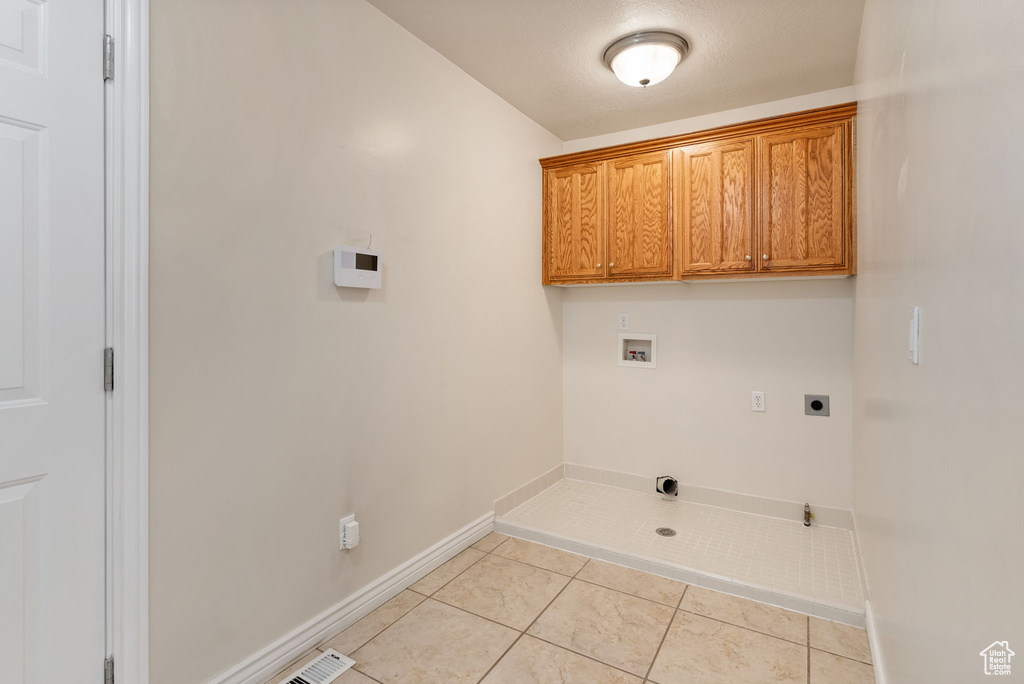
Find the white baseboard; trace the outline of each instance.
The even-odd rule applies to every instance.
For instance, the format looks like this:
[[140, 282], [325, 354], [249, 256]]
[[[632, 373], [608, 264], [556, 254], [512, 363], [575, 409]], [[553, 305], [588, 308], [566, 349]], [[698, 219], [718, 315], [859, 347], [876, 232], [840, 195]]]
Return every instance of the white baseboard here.
[[865, 600], [865, 607], [866, 629], [867, 630], [873, 665], [875, 678], [875, 684], [887, 684], [883, 665], [883, 661], [875, 619], [870, 600]]
[[488, 513], [361, 589], [240, 663], [206, 682], [206, 684], [261, 684], [310, 649], [332, 638], [362, 617], [492, 531], [494, 526], [494, 513]]

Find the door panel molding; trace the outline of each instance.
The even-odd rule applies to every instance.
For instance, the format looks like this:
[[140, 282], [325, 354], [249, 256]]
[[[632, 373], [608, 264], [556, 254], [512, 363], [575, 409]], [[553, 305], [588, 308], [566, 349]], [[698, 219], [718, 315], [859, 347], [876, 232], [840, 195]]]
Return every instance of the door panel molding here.
[[45, 403], [48, 373], [47, 278], [47, 228], [48, 130], [43, 126], [0, 116], [0, 206], [4, 207], [9, 221], [4, 223], [15, 230], [6, 230], [0, 225], [0, 297], [0, 408]]
[[149, 684], [148, 484], [148, 413], [149, 153], [149, 0], [106, 0], [107, 32], [115, 40], [114, 78], [107, 83], [107, 241], [108, 343], [116, 352], [115, 391], [108, 393], [108, 529], [111, 541], [108, 550], [108, 651], [115, 659], [115, 680], [121, 684]]
[[42, 476], [0, 483], [0, 547], [5, 551], [0, 556], [0, 576], [14, 580], [0, 583], [0, 605], [6, 608], [0, 612], [0, 681], [9, 682], [30, 681], [38, 675], [32, 671], [33, 663], [25, 654], [40, 654], [42, 650], [42, 637], [39, 624], [33, 619], [39, 614], [41, 603], [41, 588], [39, 503], [38, 492]]

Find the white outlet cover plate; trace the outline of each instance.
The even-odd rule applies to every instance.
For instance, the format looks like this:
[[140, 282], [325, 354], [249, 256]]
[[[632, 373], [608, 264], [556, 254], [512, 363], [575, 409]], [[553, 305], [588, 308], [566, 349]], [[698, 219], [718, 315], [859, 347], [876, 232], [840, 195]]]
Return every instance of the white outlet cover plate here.
[[345, 546], [345, 526], [347, 523], [355, 521], [355, 513], [339, 520], [339, 550], [347, 550]]
[[908, 348], [910, 361], [917, 366], [920, 362], [920, 307], [913, 307], [909, 313], [909, 343]]
[[618, 327], [619, 331], [628, 332], [629, 330], [629, 314], [619, 314], [618, 321]]
[[762, 391], [753, 391], [751, 396], [752, 406], [752, 411], [759, 412], [766, 412], [765, 397], [765, 393]]

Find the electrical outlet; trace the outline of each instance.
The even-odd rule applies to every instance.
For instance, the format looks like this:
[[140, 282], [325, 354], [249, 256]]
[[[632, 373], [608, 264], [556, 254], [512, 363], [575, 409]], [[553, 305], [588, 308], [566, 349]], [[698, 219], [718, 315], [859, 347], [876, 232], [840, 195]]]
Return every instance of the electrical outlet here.
[[765, 399], [765, 393], [762, 391], [752, 391], [752, 411], [759, 412], [766, 412]]
[[[352, 548], [351, 541], [353, 540], [347, 539], [346, 530], [346, 525], [355, 521], [355, 515], [353, 514], [339, 520], [339, 546], [340, 550], [344, 550]], [[355, 541], [358, 545], [358, 536]]]
[[917, 366], [920, 362], [919, 352], [920, 346], [920, 307], [914, 307], [910, 309], [909, 320], [909, 357], [911, 362]]
[[618, 319], [618, 327], [619, 331], [629, 332], [629, 314], [619, 314]]

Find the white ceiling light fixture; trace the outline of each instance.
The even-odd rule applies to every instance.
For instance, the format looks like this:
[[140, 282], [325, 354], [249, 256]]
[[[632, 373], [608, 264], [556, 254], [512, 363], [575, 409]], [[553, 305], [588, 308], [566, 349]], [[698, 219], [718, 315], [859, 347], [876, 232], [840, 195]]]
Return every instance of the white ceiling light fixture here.
[[635, 87], [645, 87], [659, 83], [667, 78], [687, 54], [690, 47], [684, 38], [676, 34], [663, 31], [645, 31], [623, 37], [610, 45], [604, 53], [604, 62], [623, 83]]

